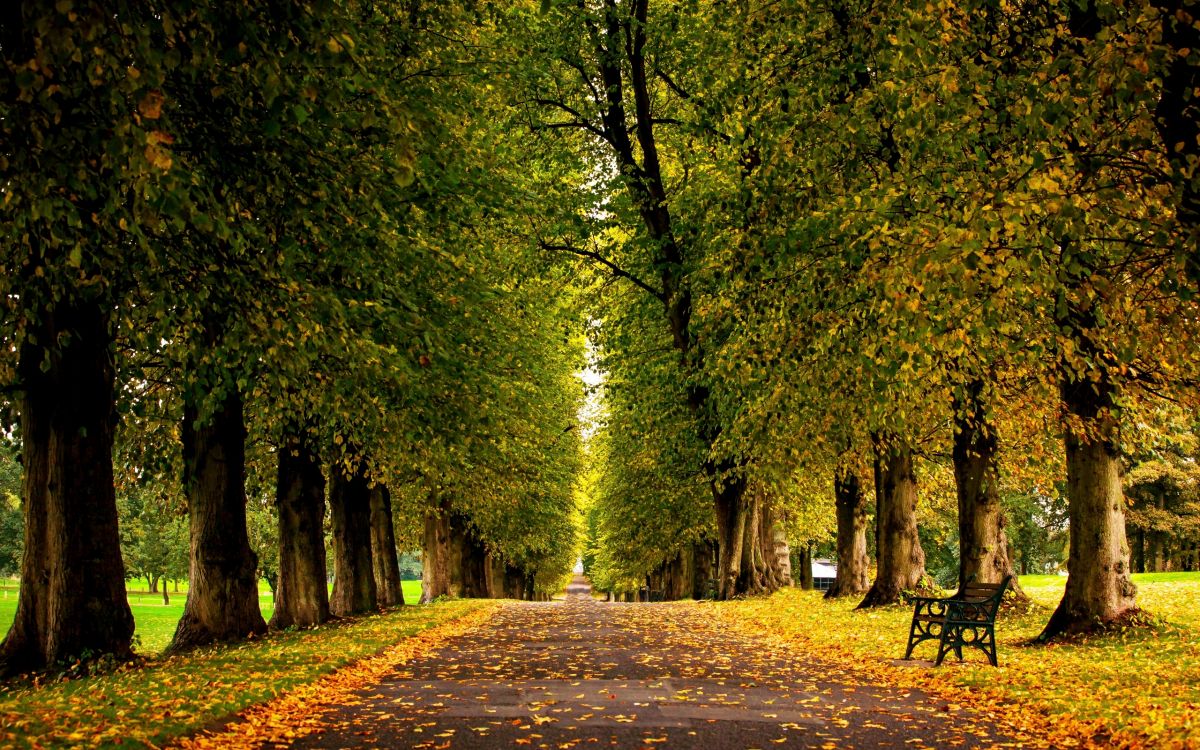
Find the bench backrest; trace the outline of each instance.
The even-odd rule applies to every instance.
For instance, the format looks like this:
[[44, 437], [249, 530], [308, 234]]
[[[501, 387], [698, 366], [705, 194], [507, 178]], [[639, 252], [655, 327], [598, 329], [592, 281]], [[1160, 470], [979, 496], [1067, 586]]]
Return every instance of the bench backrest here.
[[995, 584], [976, 582], [972, 579], [955, 594], [952, 598], [982, 605], [979, 609], [985, 614], [989, 620], [994, 620], [1004, 594], [1011, 581], [1012, 576], [1007, 576], [1000, 582]]

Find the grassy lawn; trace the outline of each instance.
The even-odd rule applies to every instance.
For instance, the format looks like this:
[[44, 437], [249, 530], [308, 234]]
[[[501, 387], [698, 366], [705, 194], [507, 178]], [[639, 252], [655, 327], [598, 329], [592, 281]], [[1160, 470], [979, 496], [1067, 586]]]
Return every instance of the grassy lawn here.
[[[128, 591], [130, 604], [135, 621], [135, 644], [138, 652], [144, 654], [158, 654], [167, 646], [182, 614], [186, 596], [186, 585], [181, 585], [181, 594], [170, 594], [170, 605], [164, 605], [160, 594], [152, 594], [132, 588]], [[0, 634], [7, 632], [15, 615], [18, 582], [6, 579], [0, 589]], [[421, 581], [402, 581], [405, 602], [412, 603], [419, 601], [421, 590]], [[265, 619], [269, 619], [273, 611], [273, 600], [269, 589], [263, 583], [260, 587], [260, 606]]]
[[[374, 655], [382, 649], [431, 628], [453, 629], [456, 619], [494, 607], [494, 602], [479, 600], [458, 600], [408, 607], [311, 630], [279, 633], [252, 642], [206, 649], [166, 659], [153, 659], [139, 667], [126, 668], [112, 674], [36, 686], [24, 681], [0, 684], [0, 747], [29, 748], [96, 746], [133, 747], [161, 746], [170, 739], [212, 724], [245, 708], [315, 680], [355, 660]], [[426, 647], [433, 640], [416, 641]]]
[[[980, 651], [966, 650], [967, 663], [960, 665], [949, 659], [941, 668], [902, 661], [911, 614], [910, 607], [893, 607], [861, 612], [853, 610], [858, 600], [826, 602], [819, 592], [787, 590], [768, 598], [715, 605], [718, 613], [727, 617], [730, 625], [780, 637], [805, 650], [811, 650], [833, 659], [850, 661], [887, 683], [905, 686], [921, 685], [949, 695], [953, 702], [1013, 713], [1006, 707], [1016, 700], [1040, 710], [1064, 736], [1098, 737], [1100, 742], [1121, 746], [1140, 742], [1164, 748], [1200, 745], [1200, 606], [1200, 573], [1136, 574], [1140, 606], [1162, 619], [1159, 625], [1047, 646], [1032, 645], [1062, 594], [1065, 576], [1023, 576], [1020, 583], [1039, 606], [1027, 614], [1002, 614], [997, 626], [1000, 668], [989, 667]], [[936, 643], [926, 641], [913, 656], [931, 660], [936, 653]]]

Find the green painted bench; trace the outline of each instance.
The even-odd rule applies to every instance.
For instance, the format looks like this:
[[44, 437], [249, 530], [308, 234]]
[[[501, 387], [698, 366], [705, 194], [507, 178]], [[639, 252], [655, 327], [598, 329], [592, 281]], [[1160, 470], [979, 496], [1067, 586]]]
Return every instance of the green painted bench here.
[[998, 666], [994, 627], [997, 614], [1005, 592], [1011, 582], [1011, 576], [1006, 576], [999, 584], [989, 584], [970, 581], [950, 598], [914, 597], [914, 610], [905, 658], [909, 660], [915, 647], [925, 640], [938, 640], [939, 646], [935, 664], [940, 666], [946, 654], [952, 651], [963, 661], [962, 647], [966, 646], [977, 648], [984, 652], [992, 666]]

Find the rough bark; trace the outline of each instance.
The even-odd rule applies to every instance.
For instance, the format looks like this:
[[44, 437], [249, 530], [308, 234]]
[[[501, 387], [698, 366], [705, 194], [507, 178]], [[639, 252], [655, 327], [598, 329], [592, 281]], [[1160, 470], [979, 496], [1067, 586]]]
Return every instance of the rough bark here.
[[718, 551], [715, 543], [708, 540], [695, 544], [695, 568], [693, 588], [695, 598], [701, 598], [709, 595], [710, 581], [718, 580], [718, 567], [717, 563]]
[[[128, 658], [134, 623], [126, 598], [124, 572], [118, 534], [112, 463], [115, 391], [108, 317], [104, 308], [95, 304], [61, 302], [41, 313], [41, 321], [28, 332], [36, 342], [25, 341], [20, 352], [22, 450], [25, 535], [16, 617], [0, 649], [0, 674], [29, 671], [88, 654], [112, 654], [121, 659]], [[58, 344], [48, 351], [42, 347]]]
[[696, 576], [696, 546], [690, 543], [682, 549], [676, 559], [670, 579], [664, 589], [664, 598], [671, 600], [696, 598], [695, 580]]
[[718, 585], [717, 598], [728, 599], [740, 593], [738, 589], [739, 582], [742, 578], [741, 571], [746, 521], [748, 511], [745, 494], [745, 480], [739, 477], [731, 480], [720, 489], [714, 491], [714, 502], [717, 520], [718, 546]]
[[999, 490], [998, 443], [995, 431], [988, 420], [982, 398], [984, 383], [977, 379], [966, 384], [954, 403], [954, 428], [952, 458], [957, 492], [959, 523], [959, 581], [961, 586], [972, 580], [981, 583], [999, 583], [1006, 576], [1013, 576], [1009, 586], [1013, 596], [1023, 600], [1028, 598], [1020, 587], [1008, 552], [1009, 548]]
[[451, 595], [450, 586], [450, 510], [448, 500], [442, 499], [426, 511], [422, 549], [423, 553], [422, 590], [421, 603], [428, 603], [438, 598]]
[[525, 595], [525, 590], [526, 576], [523, 570], [516, 566], [509, 564], [505, 566], [504, 598], [515, 599], [522, 599]]
[[460, 596], [467, 598], [489, 598], [489, 580], [486, 564], [488, 554], [486, 548], [464, 519], [460, 518], [458, 524], [452, 524], [452, 534], [457, 529], [459, 556], [459, 566]]
[[404, 605], [398, 561], [398, 554], [395, 539], [390, 493], [385, 485], [377, 484], [370, 489], [370, 509], [371, 553], [374, 569], [374, 577], [377, 587], [378, 605], [385, 607]]
[[190, 558], [189, 589], [183, 614], [168, 650], [174, 652], [214, 642], [235, 640], [263, 632], [267, 629], [259, 606], [257, 586], [257, 559], [249, 545], [246, 522], [245, 471], [245, 429], [242, 397], [236, 390], [231, 390], [222, 399], [215, 413], [202, 423], [196, 403], [185, 403], [182, 430], [184, 473], [190, 520]]
[[270, 624], [272, 628], [308, 627], [327, 621], [330, 613], [323, 525], [325, 512], [325, 481], [319, 455], [310, 447], [307, 439], [297, 432], [285, 437], [278, 453], [276, 496], [279, 539], [279, 570], [274, 612]]
[[330, 496], [333, 542], [335, 580], [330, 602], [331, 611], [336, 615], [343, 616], [376, 610], [378, 603], [371, 547], [371, 509], [369, 484], [365, 466], [360, 461], [351, 471], [339, 463], [334, 464]]
[[485, 558], [485, 573], [487, 580], [487, 598], [504, 598], [505, 577], [504, 579], [505, 567], [503, 560], [490, 551]]
[[852, 468], [841, 467], [834, 477], [835, 510], [837, 525], [836, 551], [837, 555], [837, 574], [834, 582], [825, 594], [826, 599], [846, 596], [862, 596], [869, 588], [869, 561], [866, 542], [867, 512], [867, 499], [862, 490], [860, 480]]
[[648, 586], [653, 591], [661, 592], [663, 600], [672, 601], [695, 597], [696, 559], [696, 549], [694, 544], [686, 544], [668, 559], [652, 570], [648, 577]]
[[[873, 484], [875, 506], [874, 525], [874, 542], [876, 558], [878, 559], [881, 542], [881, 534], [884, 503], [883, 502], [883, 467], [878, 450], [874, 450], [872, 460]], [[877, 443], [879, 439], [878, 435], [872, 434], [872, 442]]]
[[1046, 640], [1065, 634], [1088, 632], [1121, 622], [1137, 612], [1136, 590], [1129, 573], [1129, 550], [1125, 534], [1124, 505], [1120, 473], [1119, 432], [1112, 385], [1103, 378], [1099, 380], [1064, 378], [1061, 391], [1063, 405], [1073, 422], [1065, 431], [1068, 506], [1070, 533], [1067, 582], [1063, 598], [1038, 639]]
[[911, 448], [892, 440], [885, 439], [876, 441], [875, 448], [880, 468], [880, 485], [877, 497], [880, 503], [878, 565], [876, 579], [860, 604], [859, 609], [901, 602], [903, 592], [918, 590], [925, 575], [925, 556], [919, 540], [916, 521], [917, 490]]
[[1146, 556], [1147, 546], [1145, 529], [1136, 528], [1135, 544], [1132, 553], [1132, 563], [1135, 573], [1146, 573]]
[[745, 519], [741, 544], [742, 564], [735, 594], [766, 594], [791, 584], [790, 571], [790, 553], [776, 514], [768, 500], [759, 493], [744, 495]]
[[812, 590], [814, 587], [814, 580], [812, 572], [812, 565], [813, 561], [811, 545], [806, 544], [801, 546], [798, 556], [799, 574], [797, 581], [797, 585], [803, 590]]

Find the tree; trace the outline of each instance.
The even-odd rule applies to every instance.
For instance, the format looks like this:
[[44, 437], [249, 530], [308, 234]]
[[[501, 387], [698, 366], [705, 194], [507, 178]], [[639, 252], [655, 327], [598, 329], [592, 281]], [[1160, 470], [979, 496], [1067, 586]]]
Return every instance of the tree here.
[[17, 615], [0, 651], [5, 672], [40, 668], [68, 658], [109, 653], [121, 658], [129, 654], [133, 622], [125, 597], [113, 482], [112, 449], [116, 421], [113, 352], [114, 327], [133, 281], [146, 270], [153, 244], [127, 229], [168, 213], [155, 198], [176, 189], [160, 144], [158, 85], [164, 66], [165, 31], [160, 17], [139, 3], [79, 3], [69, 8], [24, 2], [7, 4], [0, 20], [0, 52], [4, 59], [2, 107], [4, 154], [0, 175], [5, 187], [5, 297], [13, 301], [4, 311], [5, 351], [17, 356], [16, 366], [4, 366], [5, 380], [18, 391], [24, 479], [25, 550]]
[[24, 528], [22, 513], [21, 492], [22, 488], [21, 467], [17, 460], [17, 454], [9, 447], [0, 448], [0, 576], [14, 576], [21, 568]]

